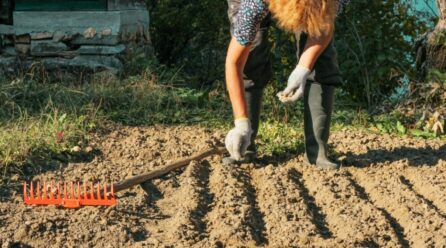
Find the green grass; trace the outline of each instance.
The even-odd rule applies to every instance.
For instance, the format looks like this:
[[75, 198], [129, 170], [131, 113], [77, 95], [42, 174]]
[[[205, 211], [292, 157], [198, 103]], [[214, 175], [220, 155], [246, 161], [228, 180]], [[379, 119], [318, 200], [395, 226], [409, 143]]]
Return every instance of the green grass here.
[[[200, 125], [215, 129], [228, 130], [232, 125], [232, 112], [222, 82], [216, 82], [211, 88], [199, 90], [187, 88], [187, 81], [177, 71], [151, 65], [136, 76], [131, 76], [124, 80], [95, 80], [84, 84], [61, 82], [39, 82], [27, 77], [13, 80], [3, 80], [0, 84], [0, 167], [4, 169], [12, 167], [21, 169], [25, 166], [37, 167], [42, 161], [55, 160], [67, 161], [70, 157], [70, 150], [79, 143], [87, 144], [91, 133], [103, 127], [106, 122], [118, 123], [128, 125], [151, 125], [155, 124], [176, 125]], [[301, 102], [296, 105], [284, 105], [275, 99], [276, 85], [270, 85], [265, 92], [263, 118], [259, 133], [260, 153], [280, 155], [303, 149], [303, 107]], [[402, 132], [401, 123], [406, 124], [400, 116], [388, 115], [374, 118], [353, 104], [340, 98], [337, 102], [336, 111], [333, 117], [333, 130], [349, 127], [406, 135], [411, 134], [406, 130]], [[425, 135], [429, 138], [434, 136]]]
[[65, 114], [61, 115], [56, 112], [40, 117], [36, 117], [24, 116], [14, 121], [2, 123], [0, 131], [0, 160], [3, 166], [16, 165], [33, 164], [38, 161], [69, 151], [72, 145], [84, 138], [86, 129], [82, 125], [82, 116], [77, 119], [67, 118]]
[[198, 123], [212, 127], [224, 126], [231, 111], [226, 101], [224, 92], [218, 87], [211, 91], [201, 91], [175, 86], [183, 83], [176, 79], [178, 73], [162, 68], [155, 71], [147, 71], [138, 76], [131, 77], [125, 80], [97, 81], [80, 85], [75, 83], [57, 82], [38, 82], [28, 78], [9, 80], [3, 80], [0, 84], [0, 167], [6, 168], [11, 166], [18, 167], [38, 165], [41, 160], [59, 159], [65, 160], [64, 156], [69, 155], [71, 148], [80, 142], [88, 143], [89, 133], [98, 128], [102, 128], [106, 122], [114, 122], [127, 125], [180, 124], [189, 125]]

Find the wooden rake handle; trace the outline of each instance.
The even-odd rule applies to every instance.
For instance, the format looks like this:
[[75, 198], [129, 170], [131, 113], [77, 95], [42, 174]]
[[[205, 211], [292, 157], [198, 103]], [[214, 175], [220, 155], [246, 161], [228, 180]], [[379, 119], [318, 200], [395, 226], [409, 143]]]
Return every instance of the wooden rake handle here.
[[132, 177], [117, 183], [113, 184], [114, 192], [122, 191], [145, 182], [152, 179], [165, 175], [172, 171], [188, 165], [192, 161], [199, 161], [210, 156], [218, 154], [224, 154], [227, 150], [223, 147], [215, 147], [217, 148], [212, 148], [193, 155], [187, 158], [177, 161], [159, 169], [143, 174]]

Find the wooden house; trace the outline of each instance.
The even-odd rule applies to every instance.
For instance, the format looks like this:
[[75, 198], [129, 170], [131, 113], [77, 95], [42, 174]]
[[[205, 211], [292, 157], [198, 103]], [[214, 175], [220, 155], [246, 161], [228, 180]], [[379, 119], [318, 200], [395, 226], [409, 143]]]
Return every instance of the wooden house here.
[[0, 0], [0, 66], [5, 70], [15, 70], [18, 63], [23, 67], [28, 67], [37, 63], [48, 69], [80, 67], [85, 67], [97, 72], [105, 69], [118, 73], [122, 71], [123, 65], [127, 58], [137, 53], [146, 52], [150, 47], [149, 22], [149, 15], [144, 0]]

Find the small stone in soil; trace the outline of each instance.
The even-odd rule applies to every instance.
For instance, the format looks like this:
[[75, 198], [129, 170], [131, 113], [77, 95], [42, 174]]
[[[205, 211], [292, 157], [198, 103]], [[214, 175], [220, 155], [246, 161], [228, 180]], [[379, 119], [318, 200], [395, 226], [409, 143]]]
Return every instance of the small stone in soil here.
[[78, 146], [74, 146], [71, 150], [71, 152], [73, 152], [77, 153], [81, 151], [81, 148]]

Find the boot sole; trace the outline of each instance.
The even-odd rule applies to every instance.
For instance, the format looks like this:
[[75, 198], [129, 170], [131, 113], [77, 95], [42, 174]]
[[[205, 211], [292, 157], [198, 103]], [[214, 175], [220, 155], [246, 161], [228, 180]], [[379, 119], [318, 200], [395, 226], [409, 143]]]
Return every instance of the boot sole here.
[[341, 166], [337, 165], [333, 167], [327, 167], [319, 165], [316, 163], [317, 164], [312, 164], [306, 159], [304, 159], [303, 164], [310, 167], [312, 166], [316, 167], [320, 169], [327, 170], [339, 170]]

